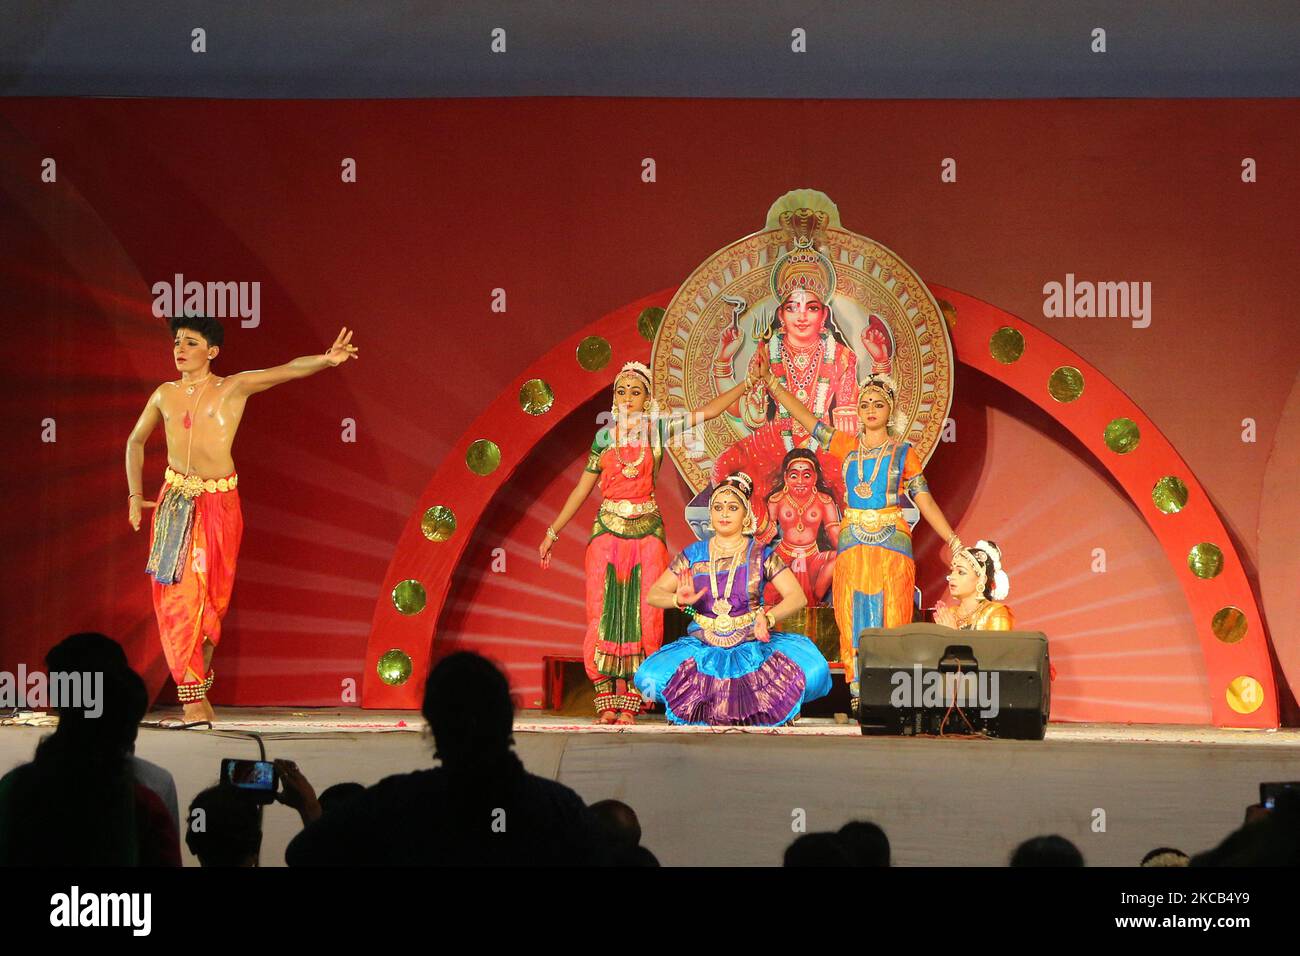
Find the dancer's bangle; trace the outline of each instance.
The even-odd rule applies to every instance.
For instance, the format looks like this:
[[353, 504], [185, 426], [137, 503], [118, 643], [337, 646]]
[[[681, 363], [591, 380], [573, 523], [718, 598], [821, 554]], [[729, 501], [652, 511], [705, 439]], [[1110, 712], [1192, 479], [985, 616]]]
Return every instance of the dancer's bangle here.
[[948, 541], [949, 550], [954, 554], [961, 549], [961, 540], [955, 532]]
[[773, 610], [768, 609], [764, 613], [769, 629], [775, 628], [776, 624], [776, 617]]
[[548, 526], [546, 529], [546, 534], [548, 538], [552, 541], [558, 541], [559, 536], [552, 527]]
[[138, 497], [143, 498], [143, 495], [140, 493], [131, 493], [128, 497], [128, 501], [132, 498]]

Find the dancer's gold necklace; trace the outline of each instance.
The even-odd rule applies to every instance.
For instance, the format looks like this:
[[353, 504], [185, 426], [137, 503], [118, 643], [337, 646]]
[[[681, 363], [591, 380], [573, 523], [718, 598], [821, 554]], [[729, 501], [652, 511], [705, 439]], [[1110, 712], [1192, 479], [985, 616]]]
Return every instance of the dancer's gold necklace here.
[[880, 466], [885, 457], [884, 449], [890, 444], [891, 438], [887, 435], [884, 441], [875, 446], [867, 446], [864, 441], [865, 431], [858, 435], [858, 463], [859, 475], [861, 479], [864, 468], [864, 461], [870, 451], [882, 450], [876, 459], [870, 479], [865, 482], [859, 482], [854, 489], [855, 493], [861, 498], [870, 498]]
[[984, 599], [979, 599], [971, 612], [965, 615], [958, 614], [957, 621], [959, 628], [967, 628], [972, 620], [978, 617], [984, 607], [988, 602]]
[[[615, 443], [615, 454], [621, 466], [623, 475], [628, 478], [635, 478], [639, 473], [639, 467], [645, 459], [646, 451], [648, 446], [644, 444], [640, 445], [640, 453], [634, 460], [629, 461], [624, 458], [620, 449], [625, 446], [627, 435], [627, 428], [620, 428]], [[625, 425], [630, 424], [625, 421]]]
[[[738, 556], [747, 543], [742, 536], [741, 543], [734, 550], [728, 551], [721, 547], [715, 548], [714, 540], [710, 540], [709, 578], [714, 597], [713, 607], [716, 625], [720, 631], [728, 631], [730, 624], [732, 606], [729, 599], [737, 570], [740, 564]], [[717, 571], [717, 562], [723, 557], [732, 557], [732, 563], [727, 575], [724, 590], [719, 590]], [[720, 552], [715, 556], [712, 552]]]

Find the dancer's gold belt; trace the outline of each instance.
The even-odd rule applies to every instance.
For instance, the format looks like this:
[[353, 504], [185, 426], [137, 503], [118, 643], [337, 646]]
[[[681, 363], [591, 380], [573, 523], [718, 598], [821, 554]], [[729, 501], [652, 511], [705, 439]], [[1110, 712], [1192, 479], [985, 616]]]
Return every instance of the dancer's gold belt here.
[[747, 637], [751, 627], [760, 613], [757, 609], [742, 614], [729, 617], [725, 619], [726, 630], [718, 630], [718, 619], [698, 614], [692, 618], [706, 633], [705, 642], [714, 646], [729, 647], [739, 643]]
[[896, 505], [880, 509], [845, 508], [843, 520], [858, 528], [868, 532], [875, 532], [887, 527], [894, 526], [902, 509]]
[[642, 502], [635, 502], [625, 499], [603, 499], [599, 510], [603, 513], [612, 514], [625, 519], [647, 515], [658, 511], [657, 503], [653, 496]]
[[172, 486], [180, 490], [181, 494], [188, 498], [196, 497], [201, 493], [227, 492], [236, 488], [238, 481], [237, 474], [233, 473], [229, 476], [218, 479], [204, 479], [196, 475], [181, 475], [169, 467], [165, 470], [165, 481]]

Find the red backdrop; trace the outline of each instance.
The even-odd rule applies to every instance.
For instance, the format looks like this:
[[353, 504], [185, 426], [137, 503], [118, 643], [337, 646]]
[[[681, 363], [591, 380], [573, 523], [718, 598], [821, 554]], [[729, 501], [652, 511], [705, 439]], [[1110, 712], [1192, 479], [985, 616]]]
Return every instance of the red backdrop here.
[[[377, 590], [403, 523], [436, 464], [470, 419], [533, 358], [600, 315], [678, 280], [727, 241], [760, 228], [769, 203], [792, 187], [814, 186], [836, 200], [846, 227], [886, 242], [924, 277], [1023, 315], [1084, 356], [1129, 394], [1170, 438], [1218, 506], [1258, 591], [1279, 658], [1296, 686], [1300, 664], [1294, 577], [1258, 575], [1255, 563], [1291, 504], [1263, 491], [1266, 476], [1296, 472], [1296, 447], [1274, 443], [1298, 370], [1288, 285], [1300, 192], [1287, 167], [1300, 143], [1294, 101], [827, 102], [532, 99], [374, 102], [11, 100], [0, 103], [6, 347], [1, 352], [11, 465], [6, 471], [0, 665], [35, 664], [52, 641], [73, 629], [107, 629], [162, 683], [143, 564], [148, 541], [126, 526], [123, 442], [153, 385], [172, 374], [167, 334], [150, 312], [152, 282], [171, 278], [262, 282], [261, 325], [245, 330], [232, 319], [218, 369], [261, 367], [325, 348], [340, 325], [356, 326], [362, 361], [252, 398], [235, 452], [247, 522], [240, 573], [218, 663], [217, 703], [338, 704], [343, 679], [358, 678]], [[959, 369], [955, 407], [959, 441], [936, 452], [930, 482], [952, 520], [1005, 545], [1018, 614], [1053, 637], [1058, 718], [1205, 721], [1205, 675], [1177, 583], [1140, 516], [1056, 425], [998, 383]], [[479, 567], [490, 548], [472, 548], [446, 622], [447, 637], [485, 647], [509, 666], [526, 705], [536, 699], [539, 647], [577, 646], [581, 514], [547, 578], [528, 563], [536, 538], [574, 480], [595, 422], [580, 414], [560, 425], [505, 511], [480, 536], [506, 536], [507, 574]], [[1070, 272], [1082, 279], [1152, 282], [1153, 324], [1141, 330], [1122, 319], [1044, 319], [1041, 286]], [[457, 607], [498, 600], [511, 587], [510, 615], [470, 634], [457, 624]], [[931, 545], [921, 544], [922, 582], [935, 586], [941, 571]], [[164, 464], [158, 437], [145, 464], [150, 486]], [[1089, 572], [1092, 548], [1107, 547], [1110, 572]], [[1259, 183], [1241, 183], [1242, 158], [1258, 161]], [[957, 159], [957, 183], [939, 182], [942, 158]], [[358, 183], [339, 181], [344, 157], [357, 160]], [[56, 159], [58, 182], [40, 182], [42, 158]], [[490, 312], [491, 290], [506, 289], [508, 312]], [[641, 182], [643, 158], [656, 160], [657, 182]], [[343, 418], [357, 421], [356, 442], [341, 441]], [[44, 419], [55, 419], [57, 442], [40, 441]], [[1243, 418], [1255, 420], [1256, 441], [1241, 441]], [[670, 520], [670, 541], [685, 541], [684, 525]]]

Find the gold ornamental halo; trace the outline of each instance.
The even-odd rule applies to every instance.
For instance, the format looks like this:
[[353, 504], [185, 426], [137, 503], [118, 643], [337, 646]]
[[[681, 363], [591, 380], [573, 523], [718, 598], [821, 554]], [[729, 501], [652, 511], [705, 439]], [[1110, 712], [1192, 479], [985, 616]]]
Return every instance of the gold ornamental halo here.
[[[802, 189], [789, 192], [771, 204], [764, 228], [727, 245], [700, 264], [682, 284], [667, 307], [654, 341], [651, 362], [653, 392], [668, 414], [680, 414], [708, 403], [719, 393], [710, 370], [724, 330], [734, 318], [743, 334], [743, 345], [735, 357], [730, 385], [744, 378], [757, 347], [755, 331], [762, 315], [778, 306], [769, 284], [779, 257], [796, 249], [791, 220], [813, 221], [813, 249], [830, 259], [835, 273], [831, 307], [837, 325], [858, 357], [858, 381], [870, 374], [872, 361], [860, 339], [871, 314], [879, 315], [890, 329], [895, 348], [891, 373], [898, 387], [897, 405], [907, 426], [903, 438], [913, 446], [923, 463], [929, 460], [952, 404], [954, 357], [947, 322], [937, 301], [915, 271], [883, 244], [842, 227], [837, 205], [820, 190]], [[709, 485], [714, 459], [735, 442], [752, 433], [744, 424], [724, 415], [692, 431], [699, 439], [672, 443], [668, 451], [684, 480], [696, 494]]]

